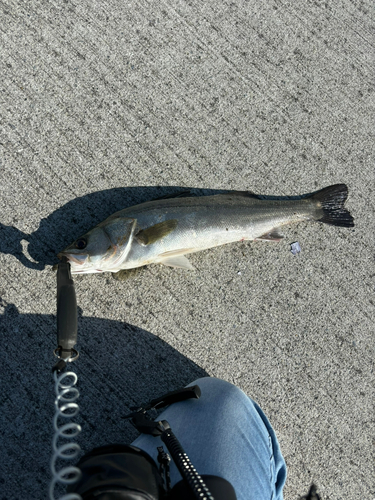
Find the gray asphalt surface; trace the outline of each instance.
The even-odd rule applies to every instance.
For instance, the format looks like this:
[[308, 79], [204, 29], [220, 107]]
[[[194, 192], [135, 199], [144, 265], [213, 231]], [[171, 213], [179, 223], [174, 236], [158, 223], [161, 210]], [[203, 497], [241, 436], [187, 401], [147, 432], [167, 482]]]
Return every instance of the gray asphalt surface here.
[[[56, 340], [56, 277], [52, 269], [58, 251], [116, 210], [184, 188], [249, 190], [266, 195], [298, 195], [343, 181], [350, 188], [347, 206], [355, 218], [355, 229], [336, 228], [316, 223], [285, 228], [282, 243], [247, 242], [225, 246], [190, 256], [196, 272], [151, 266], [123, 283], [106, 274], [75, 277], [79, 308], [79, 359], [75, 364], [81, 393], [79, 423], [84, 427], [78, 441], [83, 450], [113, 442], [130, 442], [137, 433], [122, 417], [131, 406], [205, 375], [219, 377], [238, 385], [261, 405], [276, 430], [288, 467], [285, 499], [298, 499], [314, 480], [324, 500], [374, 499], [374, 358], [373, 233], [374, 201], [373, 138], [374, 82], [371, 76], [374, 43], [370, 1], [341, 0], [336, 2], [236, 1], [105, 0], [101, 2], [61, 0], [51, 1], [1, 1], [0, 43], [1, 213], [0, 267], [1, 325], [0, 500], [43, 499], [47, 497], [54, 397], [51, 371]], [[298, 240], [303, 252], [293, 257], [289, 244]]]

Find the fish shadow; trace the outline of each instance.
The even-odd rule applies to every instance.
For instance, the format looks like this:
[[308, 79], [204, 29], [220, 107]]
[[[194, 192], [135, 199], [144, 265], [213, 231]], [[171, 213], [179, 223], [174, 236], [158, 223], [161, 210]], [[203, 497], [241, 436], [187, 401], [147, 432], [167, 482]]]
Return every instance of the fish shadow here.
[[[155, 335], [136, 326], [106, 319], [86, 317], [79, 314], [78, 321], [79, 340], [76, 346], [81, 356], [68, 367], [78, 374], [78, 387], [81, 394], [79, 399], [80, 413], [72, 420], [82, 425], [82, 432], [76, 440], [84, 451], [107, 444], [132, 442], [138, 433], [124, 416], [128, 413], [131, 406], [138, 405], [165, 393], [183, 386], [207, 374], [204, 370]], [[25, 490], [29, 500], [42, 498], [41, 490], [46, 491], [50, 476], [48, 465], [52, 454], [53, 417], [55, 392], [51, 369], [57, 359], [52, 355], [56, 342], [56, 316], [41, 314], [21, 314], [13, 304], [2, 304], [4, 313], [0, 315], [0, 332], [3, 348], [0, 354], [2, 373], [1, 407], [0, 420], [2, 432], [2, 451], [0, 459], [0, 481], [4, 495], [8, 492], [7, 498], [24, 498]]]
[[[6, 226], [0, 222], [0, 252], [13, 255], [26, 267], [37, 270], [43, 270], [46, 266], [53, 265], [58, 262], [57, 253], [70, 244], [76, 239], [115, 212], [134, 205], [159, 198], [179, 195], [188, 196], [203, 196], [228, 193], [229, 190], [204, 189], [175, 186], [168, 186], [164, 187], [158, 186], [140, 186], [134, 187], [116, 188], [95, 192], [72, 200], [53, 212], [46, 218], [42, 219], [38, 229], [29, 235], [12, 226]], [[278, 200], [287, 199], [299, 199], [303, 196], [280, 197], [256, 195], [262, 199]], [[22, 243], [23, 239], [28, 243], [26, 254]]]

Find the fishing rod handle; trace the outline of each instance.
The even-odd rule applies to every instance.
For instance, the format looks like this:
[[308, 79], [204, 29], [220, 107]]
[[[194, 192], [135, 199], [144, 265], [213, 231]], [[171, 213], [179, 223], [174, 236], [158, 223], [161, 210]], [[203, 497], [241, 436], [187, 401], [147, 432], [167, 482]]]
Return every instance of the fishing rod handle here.
[[65, 258], [58, 264], [57, 273], [57, 341], [59, 353], [59, 357], [66, 359], [71, 358], [74, 351], [73, 348], [77, 342], [77, 304], [74, 283], [71, 277], [70, 269], [70, 265]]

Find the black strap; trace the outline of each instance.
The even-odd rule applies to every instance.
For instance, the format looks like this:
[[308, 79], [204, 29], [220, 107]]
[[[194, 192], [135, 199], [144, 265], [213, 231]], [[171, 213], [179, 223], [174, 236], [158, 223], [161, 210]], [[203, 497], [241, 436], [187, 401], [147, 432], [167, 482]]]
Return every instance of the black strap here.
[[134, 413], [147, 411], [151, 409], [157, 409], [162, 408], [171, 404], [189, 399], [198, 399], [201, 395], [201, 391], [198, 385], [194, 385], [194, 386], [182, 388], [169, 392], [146, 403], [142, 403], [140, 406], [131, 407], [132, 413], [123, 418], [129, 418], [134, 416]]

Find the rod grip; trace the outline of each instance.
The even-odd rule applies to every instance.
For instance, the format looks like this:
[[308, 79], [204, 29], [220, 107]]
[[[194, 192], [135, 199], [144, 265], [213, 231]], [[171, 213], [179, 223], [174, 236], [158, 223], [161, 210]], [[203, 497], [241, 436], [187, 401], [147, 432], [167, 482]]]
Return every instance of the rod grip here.
[[58, 346], [61, 350], [60, 354], [61, 358], [65, 359], [71, 356], [72, 350], [77, 342], [77, 304], [74, 283], [71, 277], [70, 269], [70, 265], [65, 258], [58, 264], [57, 275], [57, 342]]

